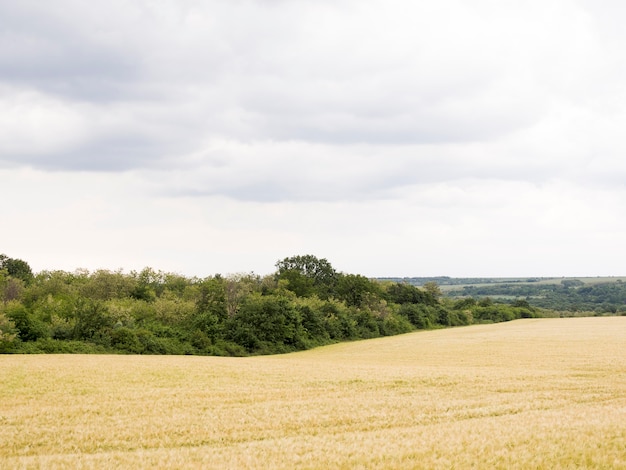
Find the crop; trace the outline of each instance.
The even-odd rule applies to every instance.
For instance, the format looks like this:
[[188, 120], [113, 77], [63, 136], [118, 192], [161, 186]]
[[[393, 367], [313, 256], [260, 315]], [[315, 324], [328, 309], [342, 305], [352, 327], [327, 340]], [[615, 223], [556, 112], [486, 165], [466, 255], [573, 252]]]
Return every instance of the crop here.
[[535, 319], [422, 332], [335, 345], [279, 356], [240, 358], [173, 356], [60, 355], [0, 355], [0, 468], [385, 468], [626, 468], [626, 317], [595, 317], [591, 318]]

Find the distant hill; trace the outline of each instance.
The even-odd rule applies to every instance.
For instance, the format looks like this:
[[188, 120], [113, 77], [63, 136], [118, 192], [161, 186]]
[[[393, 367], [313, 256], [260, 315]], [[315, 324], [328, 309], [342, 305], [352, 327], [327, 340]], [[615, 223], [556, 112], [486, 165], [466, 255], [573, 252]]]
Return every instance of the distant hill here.
[[483, 298], [487, 297], [504, 302], [526, 301], [531, 306], [566, 312], [590, 312], [598, 314], [626, 314], [626, 276], [614, 277], [540, 277], [498, 278], [456, 278], [444, 276], [430, 277], [380, 278], [380, 281], [402, 282], [417, 286], [422, 286], [429, 282], [436, 282], [445, 296], [449, 298]]

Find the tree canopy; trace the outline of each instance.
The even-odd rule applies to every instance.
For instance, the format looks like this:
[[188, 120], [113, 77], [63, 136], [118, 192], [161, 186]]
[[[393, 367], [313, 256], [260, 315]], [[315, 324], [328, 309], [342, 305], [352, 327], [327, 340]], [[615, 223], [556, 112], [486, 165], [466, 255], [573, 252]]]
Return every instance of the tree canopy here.
[[0, 270], [6, 270], [7, 274], [12, 277], [21, 280], [26, 283], [30, 283], [34, 277], [31, 268], [28, 263], [20, 259], [15, 258], [11, 258], [4, 254], [0, 254]]
[[0, 352], [112, 352], [138, 354], [173, 354], [240, 355], [279, 353], [300, 350], [334, 342], [398, 334], [418, 329], [465, 325], [479, 321], [501, 321], [538, 314], [530, 305], [482, 304], [476, 301], [457, 304], [444, 298], [435, 283], [421, 288], [401, 282], [379, 281], [357, 274], [337, 272], [326, 259], [312, 255], [294, 256], [277, 261], [274, 274], [260, 276], [252, 273], [229, 276], [216, 275], [203, 278], [190, 278], [149, 268], [127, 274], [121, 271], [44, 271], [34, 275], [26, 262], [3, 255], [0, 259]]

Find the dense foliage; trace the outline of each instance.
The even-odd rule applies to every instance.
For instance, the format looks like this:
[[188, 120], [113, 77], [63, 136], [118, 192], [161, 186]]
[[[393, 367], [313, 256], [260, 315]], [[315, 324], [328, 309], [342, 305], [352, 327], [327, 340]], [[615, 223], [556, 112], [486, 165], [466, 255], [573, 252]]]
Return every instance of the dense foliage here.
[[559, 283], [525, 284], [512, 284], [506, 283], [477, 286], [465, 286], [461, 290], [449, 291], [450, 296], [470, 296], [479, 298], [486, 296], [497, 298], [523, 298], [531, 305], [536, 307], [567, 312], [591, 312], [603, 314], [626, 313], [626, 284], [619, 279], [613, 282], [600, 282], [588, 284], [576, 279], [566, 279]]
[[430, 282], [420, 288], [406, 283], [389, 281], [381, 282], [359, 275], [337, 272], [327, 260], [310, 255], [289, 257], [277, 262], [275, 274], [263, 277], [253, 274], [191, 278], [146, 268], [140, 272], [83, 271], [46, 271], [34, 274], [26, 262], [1, 255], [0, 261], [0, 352], [114, 352], [140, 354], [173, 354], [240, 355], [279, 353], [305, 349], [334, 342], [393, 335], [419, 329], [464, 325], [476, 322], [504, 321], [537, 315], [537, 311], [525, 303], [515, 305], [497, 304], [485, 299], [478, 301], [468, 298], [456, 303], [443, 298], [437, 284]]

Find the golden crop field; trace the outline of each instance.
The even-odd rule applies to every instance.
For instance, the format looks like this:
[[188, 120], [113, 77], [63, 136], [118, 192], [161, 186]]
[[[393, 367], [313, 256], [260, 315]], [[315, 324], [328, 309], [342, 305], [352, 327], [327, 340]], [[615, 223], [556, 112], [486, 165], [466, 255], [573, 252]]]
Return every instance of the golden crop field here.
[[319, 469], [498, 468], [626, 468], [626, 317], [539, 319], [413, 333], [400, 336], [336, 345], [290, 355], [247, 358], [70, 355], [0, 356], [0, 469], [112, 468]]

